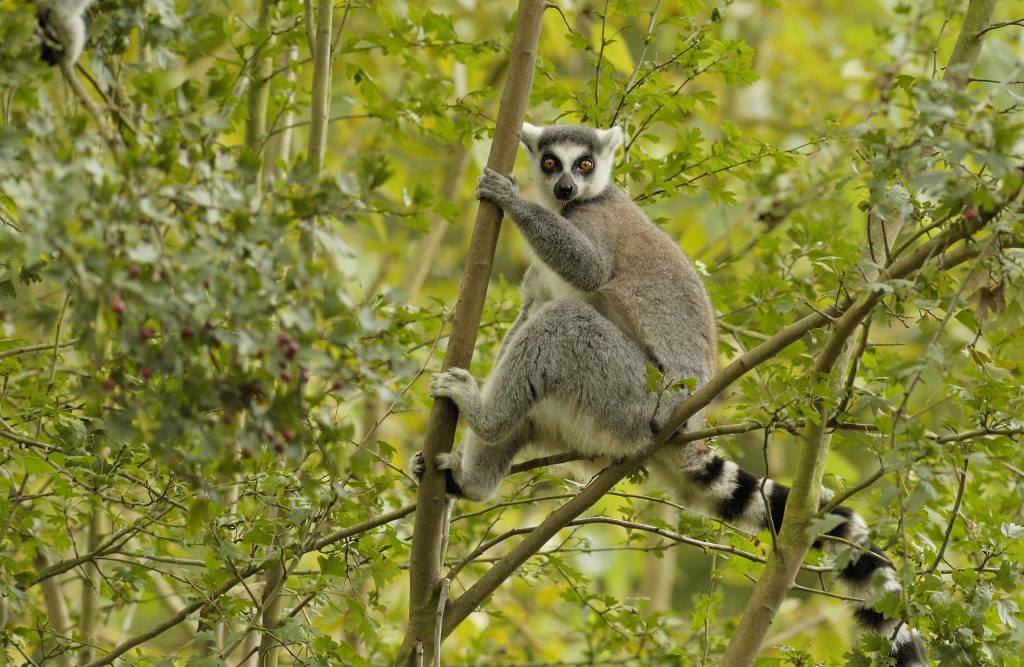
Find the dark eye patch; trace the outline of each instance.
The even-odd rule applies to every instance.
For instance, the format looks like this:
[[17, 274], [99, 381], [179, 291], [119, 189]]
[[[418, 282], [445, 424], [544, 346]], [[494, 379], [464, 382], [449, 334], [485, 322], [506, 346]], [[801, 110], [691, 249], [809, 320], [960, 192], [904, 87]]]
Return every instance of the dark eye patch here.
[[576, 161], [575, 168], [584, 174], [588, 174], [592, 173], [595, 167], [595, 162], [590, 156], [583, 156]]
[[547, 154], [542, 157], [540, 164], [542, 169], [546, 172], [552, 172], [561, 168], [561, 163], [558, 158], [550, 154]]

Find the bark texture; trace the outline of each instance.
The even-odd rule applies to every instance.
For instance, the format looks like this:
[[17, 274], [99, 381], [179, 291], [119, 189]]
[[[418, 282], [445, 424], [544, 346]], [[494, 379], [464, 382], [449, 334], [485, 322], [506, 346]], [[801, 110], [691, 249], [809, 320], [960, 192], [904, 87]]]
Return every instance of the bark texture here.
[[[458, 411], [449, 399], [437, 399], [433, 405], [423, 448], [427, 469], [420, 483], [410, 565], [410, 588], [409, 621], [407, 632], [395, 665], [413, 665], [416, 644], [424, 646], [424, 664], [432, 664], [438, 614], [443, 536], [445, 532], [445, 478], [432, 465], [434, 454], [452, 450]], [[542, 0], [520, 0], [512, 41], [508, 75], [501, 98], [494, 136], [487, 162], [489, 167], [503, 174], [511, 173], [517, 150], [520, 132], [532, 85], [544, 8]], [[468, 366], [473, 354], [503, 212], [490, 201], [480, 201], [467, 260], [466, 271], [455, 308], [444, 368]]]

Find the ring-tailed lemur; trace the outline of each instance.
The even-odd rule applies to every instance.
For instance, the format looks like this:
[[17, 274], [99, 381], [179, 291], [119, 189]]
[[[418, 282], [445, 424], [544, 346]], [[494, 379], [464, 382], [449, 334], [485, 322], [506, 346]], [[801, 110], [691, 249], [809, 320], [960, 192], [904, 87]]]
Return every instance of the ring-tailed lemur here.
[[[716, 367], [716, 330], [713, 310], [703, 284], [676, 242], [651, 222], [625, 191], [609, 182], [614, 155], [623, 138], [619, 128], [600, 130], [578, 126], [537, 127], [524, 123], [522, 135], [542, 205], [520, 196], [514, 181], [487, 168], [477, 185], [477, 196], [499, 205], [525, 236], [535, 258], [522, 283], [523, 309], [502, 343], [493, 371], [482, 391], [467, 370], [455, 368], [433, 376], [432, 395], [452, 398], [471, 429], [452, 454], [438, 454], [434, 464], [447, 473], [449, 493], [481, 501], [493, 497], [516, 455], [527, 444], [608, 459], [622, 459], [641, 451], [687, 393], [681, 389], [667, 395], [647, 391], [648, 364], [655, 365], [668, 380], [696, 379], [698, 385], [709, 381]], [[781, 526], [789, 488], [749, 473], [718, 456], [700, 441], [666, 447], [656, 452], [650, 467], [653, 477], [696, 510], [754, 529]], [[880, 590], [899, 591], [892, 563], [870, 542], [864, 520], [842, 506], [832, 512], [845, 520], [828, 534], [861, 547], [837, 575], [859, 596], [868, 597]], [[856, 605], [856, 617], [862, 626], [883, 633], [897, 632], [892, 656], [900, 667], [926, 664], [918, 634], [864, 603]], [[413, 473], [422, 476], [425, 464], [421, 453], [413, 459]], [[703, 427], [703, 413], [688, 420], [687, 431]], [[829, 539], [824, 546], [849, 548]]]
[[70, 67], [74, 66], [81, 54], [85, 44], [86, 36], [84, 13], [94, 0], [35, 0], [39, 31], [41, 38], [41, 59], [48, 64], [55, 65], [64, 62]]

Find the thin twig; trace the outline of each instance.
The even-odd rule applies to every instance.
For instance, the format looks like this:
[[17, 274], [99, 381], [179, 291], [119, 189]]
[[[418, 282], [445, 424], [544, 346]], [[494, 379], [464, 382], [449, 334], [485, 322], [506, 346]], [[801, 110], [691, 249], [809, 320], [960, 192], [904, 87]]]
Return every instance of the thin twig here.
[[979, 37], [990, 31], [1010, 26], [1024, 26], [1024, 18], [1016, 20], [994, 23], [979, 32], [976, 37]]
[[965, 456], [963, 460], [963, 468], [959, 475], [959, 482], [957, 494], [943, 538], [942, 542], [933, 562], [926, 572], [930, 574], [934, 572], [942, 561], [945, 551], [948, 546], [955, 523], [957, 518], [964, 494], [966, 485], [967, 471], [969, 463], [969, 458]]

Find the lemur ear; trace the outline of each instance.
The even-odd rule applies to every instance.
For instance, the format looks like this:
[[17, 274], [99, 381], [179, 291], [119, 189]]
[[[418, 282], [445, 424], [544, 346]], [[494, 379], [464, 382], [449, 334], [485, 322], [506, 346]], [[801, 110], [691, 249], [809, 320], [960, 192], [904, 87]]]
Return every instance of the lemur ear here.
[[539, 140], [543, 130], [543, 127], [538, 127], [524, 121], [522, 126], [520, 138], [524, 147], [531, 152], [535, 152], [537, 148]]
[[614, 153], [617, 148], [623, 143], [623, 132], [619, 126], [614, 126], [606, 130], [597, 130], [598, 139], [602, 148], [602, 152], [607, 153]]

